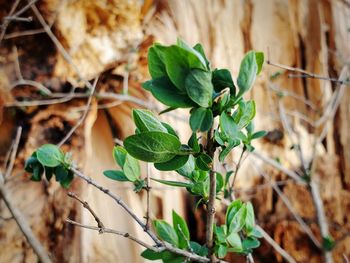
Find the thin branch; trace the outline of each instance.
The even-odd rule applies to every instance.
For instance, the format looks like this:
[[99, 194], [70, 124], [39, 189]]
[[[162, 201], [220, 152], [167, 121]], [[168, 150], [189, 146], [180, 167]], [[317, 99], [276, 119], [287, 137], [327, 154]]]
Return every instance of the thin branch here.
[[33, 18], [31, 17], [23, 17], [11, 16], [7, 16], [5, 17], [4, 18], [4, 19], [9, 21], [24, 22], [32, 22], [33, 20]]
[[84, 208], [86, 208], [94, 218], [97, 224], [97, 227], [101, 229], [101, 232], [103, 228], [104, 230], [104, 226], [102, 222], [97, 215], [93, 210], [88, 203], [88, 202], [81, 200], [76, 194], [72, 192], [68, 192], [67, 195], [72, 198], [76, 200], [82, 204]]
[[150, 226], [150, 200], [151, 182], [150, 177], [151, 171], [151, 167], [149, 163], [147, 163], [147, 173], [146, 184], [147, 182], [146, 191], [146, 217], [145, 215], [146, 221], [146, 226], [149, 230]]
[[318, 248], [322, 248], [321, 244], [313, 233], [310, 228], [298, 214], [295, 210], [292, 204], [288, 198], [281, 190], [278, 186], [278, 185], [274, 183], [264, 171], [254, 163], [252, 161], [252, 164], [260, 175], [262, 176], [271, 183], [271, 185], [275, 191], [281, 199], [285, 205], [292, 214], [306, 234], [307, 234], [312, 241]]
[[242, 163], [243, 157], [244, 154], [246, 150], [245, 149], [244, 147], [242, 150], [237, 164], [236, 167], [234, 175], [231, 186], [231, 190], [233, 190], [235, 182], [237, 175]]
[[289, 263], [297, 263], [295, 259], [286, 251], [271, 237], [269, 235], [261, 226], [257, 225], [256, 224], [256, 229], [261, 233], [263, 237], [278, 253]]
[[[210, 262], [215, 262], [216, 260], [214, 250], [213, 227], [215, 216], [215, 211], [216, 189], [216, 175], [214, 171], [213, 170], [213, 166], [209, 174], [209, 199], [207, 205], [206, 231], [206, 244], [209, 251], [208, 255], [210, 259]], [[215, 150], [215, 148], [213, 144], [213, 131], [214, 131], [213, 127], [208, 131], [207, 136], [207, 152], [210, 157], [213, 158]]]
[[85, 175], [80, 171], [73, 167], [71, 168], [70, 168], [72, 172], [80, 178], [87, 182], [87, 183], [92, 185], [110, 197], [128, 213], [142, 228], [153, 240], [157, 245], [161, 245], [161, 244], [160, 240], [156, 237], [154, 233], [150, 231], [142, 221], [127, 205], [120, 197], [110, 192], [110, 190], [99, 185], [91, 178]]
[[72, 128], [58, 144], [57, 146], [59, 147], [63, 145], [72, 135], [76, 130], [84, 121], [88, 113], [96, 87], [97, 86], [98, 78], [95, 78], [94, 82], [90, 91], [90, 95], [89, 95], [85, 110], [82, 116], [78, 121]]
[[14, 164], [16, 157], [20, 140], [22, 132], [22, 128], [20, 125], [17, 129], [16, 136], [14, 141], [10, 158], [9, 164], [7, 167], [6, 172], [4, 176], [4, 180], [9, 177], [13, 170]]
[[142, 246], [155, 252], [161, 252], [162, 250], [163, 249], [159, 248], [149, 245], [141, 240], [140, 240], [126, 232], [118, 231], [116, 230], [103, 227], [98, 227], [85, 225], [74, 221], [70, 219], [66, 219], [66, 222], [79, 227], [97, 231], [101, 234], [105, 233], [109, 233], [121, 236], [129, 239], [137, 243]]

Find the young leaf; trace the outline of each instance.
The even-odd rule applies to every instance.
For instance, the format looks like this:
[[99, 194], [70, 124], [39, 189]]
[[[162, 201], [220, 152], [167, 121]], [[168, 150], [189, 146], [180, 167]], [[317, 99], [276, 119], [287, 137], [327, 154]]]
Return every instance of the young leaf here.
[[228, 140], [233, 140], [238, 138], [238, 132], [239, 132], [237, 124], [235, 123], [233, 118], [226, 113], [224, 111], [220, 116], [220, 128], [222, 132], [223, 132], [227, 139]]
[[195, 132], [193, 132], [188, 142], [188, 144], [192, 149], [195, 153], [199, 153], [200, 151], [200, 145], [199, 145], [197, 137]]
[[217, 254], [218, 258], [222, 259], [226, 256], [227, 252], [227, 245], [225, 244], [220, 244], [218, 248]]
[[190, 246], [194, 253], [198, 255], [206, 257], [208, 254], [208, 249], [204, 246], [202, 246], [196, 242], [192, 241], [190, 241]]
[[161, 239], [177, 247], [179, 242], [178, 237], [175, 231], [172, 226], [163, 220], [155, 220], [154, 222], [154, 226], [157, 234]]
[[215, 69], [213, 72], [212, 78], [212, 82], [215, 90], [215, 92], [219, 93], [222, 90], [228, 87], [229, 89], [230, 87], [230, 94], [234, 96], [236, 91], [235, 85], [234, 85], [230, 71], [226, 69]]
[[222, 150], [219, 155], [219, 161], [222, 162], [225, 160], [226, 156], [230, 153], [232, 149], [240, 144], [240, 140], [236, 139], [233, 139], [232, 141], [231, 139], [226, 147], [222, 147]]
[[191, 112], [190, 121], [190, 126], [193, 132], [199, 131], [204, 132], [208, 130], [209, 130], [212, 125], [213, 121], [213, 115], [211, 110], [210, 109], [202, 108], [196, 108]]
[[194, 169], [195, 169], [195, 158], [191, 155], [189, 155], [188, 161], [187, 161], [185, 165], [184, 165], [180, 168], [175, 171], [179, 173], [179, 174], [185, 177], [190, 178]]
[[158, 179], [152, 178], [152, 180], [153, 180], [160, 183], [171, 186], [180, 187], [192, 187], [192, 184], [188, 183], [181, 182], [177, 181], [171, 181]]
[[229, 227], [232, 220], [234, 216], [239, 210], [242, 206], [243, 204], [241, 200], [237, 199], [238, 200], [233, 201], [227, 209], [226, 214], [226, 223], [227, 227]]
[[192, 69], [186, 78], [185, 85], [187, 93], [191, 100], [198, 104], [199, 106], [204, 107], [209, 107], [212, 105], [213, 87], [212, 83], [211, 82], [211, 72], [207, 72], [202, 70], [194, 69]]
[[239, 234], [235, 232], [231, 232], [227, 237], [227, 240], [231, 247], [233, 251], [238, 252], [242, 251], [242, 243]]
[[251, 139], [256, 139], [266, 136], [267, 132], [262, 130], [262, 131], [255, 132], [251, 137]]
[[255, 52], [256, 62], [258, 67], [257, 74], [257, 75], [261, 72], [264, 61], [264, 53], [262, 52]]
[[179, 91], [170, 80], [168, 77], [163, 77], [148, 81], [142, 84], [142, 87], [147, 90], [150, 91], [155, 98], [162, 103], [172, 108], [187, 108], [195, 106], [195, 103], [190, 99], [185, 91]]
[[239, 88], [239, 91], [237, 95], [237, 98], [239, 98], [246, 92], [250, 89], [254, 82], [257, 74], [258, 72], [258, 66], [256, 60], [255, 51], [251, 51], [246, 54], [241, 63], [240, 68], [239, 74], [237, 80], [237, 84]]
[[36, 155], [39, 162], [44, 166], [51, 167], [55, 167], [59, 165], [63, 162], [64, 158], [64, 154], [63, 153], [56, 145], [50, 144], [44, 144], [46, 145], [42, 145], [36, 152]]
[[150, 74], [153, 79], [162, 77], [167, 75], [165, 65], [161, 56], [161, 49], [160, 51], [158, 47], [161, 45], [154, 45], [148, 49], [148, 66]]
[[199, 43], [198, 43], [192, 48], [195, 50], [199, 52], [204, 59], [206, 64], [207, 69], [210, 70], [210, 63], [206, 57], [204, 50], [201, 44]]
[[247, 236], [251, 237], [262, 238], [263, 236], [261, 232], [255, 228], [251, 231], [252, 232], [247, 233]]
[[186, 243], [190, 240], [190, 236], [187, 224], [185, 220], [173, 210], [172, 213], [173, 224], [173, 228], [174, 228], [179, 240], [179, 248], [186, 248], [188, 247], [188, 243]]
[[38, 163], [38, 165], [34, 166], [32, 171], [32, 175], [30, 179], [33, 181], [41, 181], [41, 178], [44, 171], [44, 169], [42, 165]]
[[112, 170], [107, 170], [103, 172], [104, 175], [109, 178], [113, 180], [120, 181], [129, 181], [129, 179], [125, 176], [124, 172], [120, 171]]
[[115, 146], [113, 149], [113, 157], [116, 162], [120, 167], [121, 168], [123, 168], [125, 161], [125, 157], [126, 159], [127, 152], [123, 147], [119, 146]]
[[252, 205], [249, 201], [246, 205], [246, 214], [245, 225], [245, 229], [246, 229], [248, 233], [253, 231], [254, 229], [255, 223], [255, 219], [254, 210]]
[[187, 160], [188, 162], [189, 155], [178, 155], [166, 162], [160, 163], [155, 163], [154, 166], [157, 169], [161, 171], [171, 171], [179, 169], [186, 164]]
[[209, 171], [213, 161], [211, 157], [208, 155], [203, 153], [199, 155], [196, 160], [196, 166], [200, 169], [204, 171]]
[[60, 182], [61, 186], [65, 188], [68, 188], [70, 184], [73, 179], [74, 175], [72, 172], [62, 165], [60, 165], [55, 168], [56, 181]]
[[142, 134], [142, 132], [153, 131], [158, 131], [167, 133], [167, 130], [161, 123], [154, 115], [153, 113], [148, 110], [137, 109], [133, 109], [133, 118], [136, 126], [139, 130]]
[[222, 189], [224, 185], [224, 181], [223, 177], [220, 173], [216, 173], [216, 193], [219, 193]]
[[203, 66], [207, 66], [207, 61], [206, 63], [205, 55], [201, 55], [205, 53], [199, 52], [194, 48], [191, 47], [181, 39], [179, 37], [177, 40], [177, 45], [190, 52], [196, 56], [201, 62]]
[[237, 233], [238, 232], [245, 226], [247, 210], [245, 204], [243, 204], [236, 214], [233, 217], [231, 222], [229, 222], [229, 231], [230, 233], [233, 232]]
[[146, 132], [139, 134], [133, 135], [126, 138], [124, 142], [124, 146], [128, 153], [138, 160], [157, 163], [166, 162], [170, 160], [177, 155], [181, 147], [181, 143], [178, 138], [173, 135], [166, 133], [152, 131], [154, 132]]
[[201, 69], [206, 70], [206, 66], [202, 64], [199, 58], [194, 54], [187, 50], [183, 48], [178, 46], [173, 45], [169, 47], [165, 47], [163, 51], [167, 74], [169, 77], [172, 83], [176, 86], [178, 90], [182, 91], [186, 91], [185, 84], [186, 75], [187, 76], [191, 69]]
[[133, 182], [139, 179], [141, 174], [140, 173], [140, 169], [139, 162], [129, 154], [127, 154], [126, 157], [123, 169], [123, 171], [125, 175], [128, 179], [129, 181]]
[[214, 225], [214, 230], [216, 237], [218, 243], [226, 243], [226, 227], [225, 225], [219, 226]]
[[250, 252], [252, 248], [253, 249], [256, 248], [260, 246], [260, 241], [253, 237], [249, 237], [245, 239], [244, 239], [242, 243], [243, 250], [248, 251], [246, 252]]
[[247, 126], [255, 116], [256, 112], [255, 102], [252, 100], [249, 101], [245, 103], [241, 103], [239, 104], [240, 106], [239, 111], [241, 112], [237, 115], [239, 116], [236, 122], [236, 117], [235, 120], [239, 129], [241, 129]]

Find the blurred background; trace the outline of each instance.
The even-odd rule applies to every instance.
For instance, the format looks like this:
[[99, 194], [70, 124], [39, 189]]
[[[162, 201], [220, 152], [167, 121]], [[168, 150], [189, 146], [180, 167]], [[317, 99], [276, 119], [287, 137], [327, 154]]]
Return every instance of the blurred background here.
[[[350, 262], [350, 136], [349, 131], [350, 111], [349, 66], [350, 52], [350, 2], [346, 0], [80, 0], [0, 0], [1, 33], [0, 40], [0, 168], [5, 179], [1, 183], [2, 196], [6, 192], [13, 205], [22, 212], [32, 230], [55, 262], [145, 262], [139, 255], [143, 249], [134, 243], [120, 237], [75, 227], [65, 222], [67, 218], [89, 225], [97, 225], [93, 217], [77, 202], [67, 197], [67, 191], [54, 182], [32, 182], [23, 169], [25, 161], [36, 148], [45, 143], [58, 144], [82, 118], [89, 95], [86, 82], [100, 77], [85, 120], [65, 142], [61, 149], [72, 152], [74, 161], [88, 175], [120, 196], [142, 218], [146, 208], [146, 194], [134, 194], [132, 186], [109, 180], [102, 175], [103, 170], [116, 169], [111, 152], [115, 144], [134, 132], [134, 125], [130, 116], [132, 108], [149, 108], [157, 112], [164, 109], [140, 85], [149, 78], [147, 66], [147, 51], [154, 41], [172, 45], [179, 36], [192, 45], [202, 43], [213, 68], [228, 68], [236, 78], [240, 62], [246, 52], [252, 49], [264, 52], [267, 62], [248, 96], [256, 101], [257, 111], [255, 126], [268, 132], [266, 137], [255, 142], [256, 153], [246, 155], [238, 175], [236, 190], [236, 197], [253, 203], [258, 223], [273, 240], [262, 239], [262, 246], [254, 252], [255, 262], [288, 262], [276, 247], [282, 248], [295, 262], [323, 262], [325, 253], [322, 247], [322, 237], [326, 232], [333, 238], [331, 254], [334, 262]], [[195, 202], [182, 191], [154, 184], [151, 196], [151, 217], [170, 221], [172, 208], [185, 217], [191, 227], [191, 236], [204, 243], [204, 211], [195, 210]], [[147, 241], [147, 237], [128, 215], [103, 194], [77, 178], [69, 189], [88, 202], [107, 227], [131, 233]], [[37, 257], [19, 229], [5, 202], [0, 199], [0, 262], [37, 262]], [[186, 123], [190, 114], [185, 110], [178, 110], [160, 117], [174, 126], [182, 139], [187, 140], [191, 133]], [[241, 154], [239, 148], [227, 159], [227, 169], [234, 170]], [[316, 192], [297, 180], [306, 176], [316, 185]], [[176, 176], [152, 170], [152, 176], [167, 179]], [[225, 209], [218, 204], [217, 220], [224, 218]], [[228, 262], [245, 262], [245, 257], [227, 257]], [[145, 176], [148, 169], [145, 165], [142, 170]]]

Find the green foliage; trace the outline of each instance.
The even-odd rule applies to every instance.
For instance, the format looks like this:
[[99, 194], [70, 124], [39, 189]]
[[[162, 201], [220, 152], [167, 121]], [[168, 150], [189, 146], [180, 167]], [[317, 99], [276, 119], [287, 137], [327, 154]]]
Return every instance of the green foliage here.
[[57, 146], [50, 144], [45, 144], [38, 148], [26, 162], [24, 168], [27, 172], [32, 174], [31, 180], [36, 181], [40, 181], [44, 172], [45, 176], [48, 181], [55, 175], [56, 181], [60, 183], [62, 187], [67, 188], [69, 187], [74, 177], [73, 172], [69, 169], [71, 164], [70, 161], [69, 154], [64, 154]]
[[[172, 126], [159, 120], [152, 111], [141, 109], [134, 109], [132, 115], [136, 127], [135, 134], [124, 139], [124, 147], [116, 146], [113, 150], [113, 157], [120, 170], [109, 170], [102, 172], [106, 177], [114, 181], [132, 183], [136, 192], [149, 188], [141, 174], [141, 168], [139, 161], [153, 163], [155, 168], [161, 171], [176, 171], [183, 179], [164, 180], [151, 178], [153, 181], [173, 187], [181, 187], [190, 194], [198, 197], [197, 206], [201, 204], [207, 205], [210, 191], [210, 173], [216, 177], [216, 196], [211, 198], [228, 198], [232, 192], [230, 183], [233, 171], [222, 174], [213, 170], [213, 153], [219, 148], [219, 161], [224, 162], [229, 153], [237, 146], [243, 145], [243, 151], [253, 151], [252, 141], [266, 135], [265, 131], [254, 131], [253, 120], [256, 114], [256, 106], [253, 100], [246, 101], [243, 96], [252, 86], [263, 65], [264, 55], [260, 52], [250, 51], [243, 57], [236, 82], [228, 69], [212, 69], [201, 45], [197, 43], [193, 48], [179, 38], [175, 45], [167, 46], [155, 43], [148, 51], [148, 63], [151, 79], [143, 83], [142, 87], [151, 93], [156, 99], [167, 107], [160, 114], [179, 108], [190, 108], [189, 125], [193, 133], [185, 145]], [[215, 253], [217, 257], [223, 258], [230, 252], [248, 254], [261, 243], [257, 240], [262, 236], [255, 227], [255, 219], [253, 205], [236, 199], [227, 209], [224, 225], [214, 227]], [[40, 181], [44, 172], [48, 181], [54, 176], [63, 187], [68, 187], [73, 178], [69, 157], [54, 145], [48, 144], [42, 146], [27, 160], [25, 170], [32, 174], [31, 180]], [[160, 239], [176, 247], [204, 257], [208, 255], [208, 248], [190, 240], [190, 232], [184, 219], [173, 210], [172, 216], [173, 226], [163, 220], [153, 220], [154, 230]], [[161, 260], [167, 263], [185, 262], [186, 258], [168, 251], [156, 252], [147, 248], [141, 255], [148, 260]], [[201, 144], [200, 137], [206, 137], [207, 145]], [[324, 247], [330, 247], [331, 242], [327, 239]], [[219, 126], [215, 128], [216, 118], [219, 122]]]

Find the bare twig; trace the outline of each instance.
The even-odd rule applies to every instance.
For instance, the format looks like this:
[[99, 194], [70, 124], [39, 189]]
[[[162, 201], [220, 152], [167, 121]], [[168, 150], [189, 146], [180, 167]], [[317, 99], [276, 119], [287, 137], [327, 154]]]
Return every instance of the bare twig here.
[[68, 192], [67, 195], [72, 198], [76, 200], [82, 204], [84, 208], [86, 208], [91, 214], [94, 218], [97, 224], [98, 228], [102, 229], [101, 230], [101, 233], [104, 228], [104, 226], [102, 222], [93, 210], [88, 203], [88, 202], [81, 200], [76, 194], [72, 192]]
[[158, 238], [154, 235], [154, 233], [150, 231], [142, 221], [127, 205], [120, 197], [110, 192], [110, 190], [103, 187], [99, 185], [91, 178], [85, 175], [80, 171], [73, 167], [72, 166], [71, 171], [80, 178], [87, 182], [87, 183], [92, 185], [110, 197], [128, 213], [142, 228], [153, 240], [157, 245], [161, 245], [161, 243]]
[[85, 110], [82, 116], [78, 121], [72, 128], [58, 144], [59, 147], [63, 145], [72, 135], [81, 124], [82, 124], [86, 117], [88, 113], [92, 100], [98, 80], [98, 78], [95, 78], [92, 88], [89, 92], [90, 92], [90, 95], [89, 95]]
[[151, 182], [150, 177], [151, 171], [151, 167], [149, 163], [147, 163], [147, 173], [146, 184], [147, 182], [146, 191], [146, 217], [145, 215], [146, 221], [146, 227], [149, 228], [150, 226], [150, 200]]
[[[2, 26], [1, 24], [0, 41], [0, 46], [1, 44], [1, 43], [4, 37], [8, 26], [11, 21], [7, 20], [4, 20]], [[20, 2], [20, 0], [16, 0], [13, 4], [9, 13], [8, 16], [12, 16], [14, 13], [17, 7]]]
[[4, 18], [4, 19], [10, 21], [25, 22], [32, 22], [33, 20], [33, 18], [31, 17], [23, 17], [11, 16], [7, 16], [5, 17]]
[[12, 172], [15, 160], [16, 157], [19, 144], [22, 132], [22, 128], [20, 125], [17, 129], [16, 137], [15, 138], [12, 149], [9, 164], [7, 167], [6, 172], [4, 176], [4, 180], [9, 177]]
[[268, 234], [263, 228], [258, 225], [256, 225], [256, 229], [260, 232], [265, 240], [281, 255], [287, 262], [292, 263], [297, 263], [291, 255], [286, 251], [271, 237]]
[[105, 233], [109, 233], [121, 236], [129, 239], [139, 244], [144, 247], [149, 249], [155, 252], [160, 252], [163, 250], [162, 249], [149, 245], [141, 240], [138, 239], [126, 232], [118, 231], [116, 230], [103, 227], [98, 227], [85, 225], [74, 221], [70, 219], [66, 219], [66, 222], [76, 226], [84, 228], [98, 231], [100, 234]]
[[246, 150], [244, 149], [246, 148], [243, 148], [240, 155], [238, 162], [236, 166], [233, 178], [231, 186], [231, 191], [233, 190], [235, 182], [237, 175], [242, 163], [243, 157], [244, 154]]

